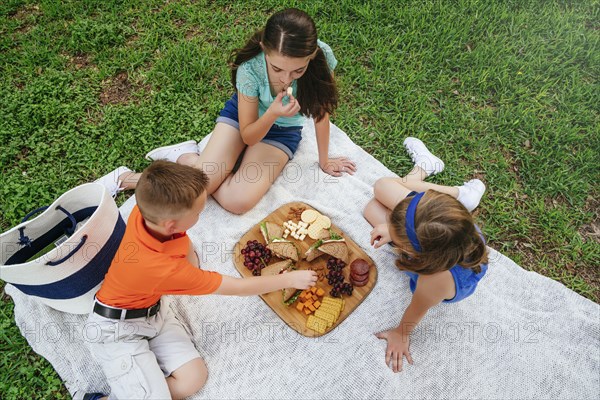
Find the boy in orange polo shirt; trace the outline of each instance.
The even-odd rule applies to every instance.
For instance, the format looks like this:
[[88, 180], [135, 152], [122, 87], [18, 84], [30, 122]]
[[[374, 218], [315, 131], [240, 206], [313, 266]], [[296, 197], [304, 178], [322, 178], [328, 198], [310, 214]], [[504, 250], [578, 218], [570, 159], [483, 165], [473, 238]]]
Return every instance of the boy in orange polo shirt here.
[[[199, 260], [185, 231], [197, 223], [206, 201], [207, 176], [200, 170], [166, 161], [155, 161], [143, 172], [136, 189], [137, 204], [129, 217], [125, 233], [115, 258], [96, 297], [96, 301], [88, 323], [101, 333], [90, 345], [93, 354], [102, 366], [111, 388], [110, 398], [184, 398], [197, 392], [207, 380], [207, 369], [186, 331], [161, 296], [167, 294], [202, 295], [212, 293], [226, 295], [255, 295], [291, 287], [305, 289], [315, 284], [318, 276], [312, 271], [295, 271], [275, 276], [239, 279], [199, 269]], [[106, 397], [98, 393], [87, 393], [83, 399], [98, 399]]]

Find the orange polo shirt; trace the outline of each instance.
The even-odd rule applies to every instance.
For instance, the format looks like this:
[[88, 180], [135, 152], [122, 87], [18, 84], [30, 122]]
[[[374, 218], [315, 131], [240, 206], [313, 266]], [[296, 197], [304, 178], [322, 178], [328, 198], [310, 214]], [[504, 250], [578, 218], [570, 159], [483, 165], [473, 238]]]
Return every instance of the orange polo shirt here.
[[219, 288], [223, 277], [217, 272], [205, 271], [196, 267], [188, 261], [187, 256], [190, 249], [190, 239], [185, 233], [165, 242], [161, 242], [150, 234], [147, 230], [139, 209], [136, 205], [130, 215], [122, 241], [107, 273], [101, 287], [96, 296], [100, 302], [112, 307], [130, 309], [146, 308], [156, 303], [162, 295], [168, 294], [191, 295], [200, 295], [212, 293]]

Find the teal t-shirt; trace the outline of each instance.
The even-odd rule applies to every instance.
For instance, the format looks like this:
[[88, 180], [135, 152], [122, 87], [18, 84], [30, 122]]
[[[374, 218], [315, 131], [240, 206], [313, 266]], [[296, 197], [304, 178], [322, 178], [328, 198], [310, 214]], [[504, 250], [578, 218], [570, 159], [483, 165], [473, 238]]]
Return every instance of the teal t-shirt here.
[[[274, 100], [269, 86], [267, 68], [264, 52], [262, 52], [253, 58], [243, 63], [238, 67], [236, 75], [236, 87], [239, 93], [251, 97], [255, 97], [259, 99], [259, 117], [263, 115]], [[296, 126], [303, 126], [305, 117], [299, 113], [292, 117], [281, 117], [276, 120], [275, 124], [285, 127]], [[330, 47], [318, 39], [317, 44], [322, 50], [326, 58], [330, 70], [332, 73], [338, 63]], [[293, 96], [296, 96], [297, 90], [297, 83], [295, 79], [292, 83]], [[283, 100], [283, 104], [287, 104], [288, 99], [286, 95]]]

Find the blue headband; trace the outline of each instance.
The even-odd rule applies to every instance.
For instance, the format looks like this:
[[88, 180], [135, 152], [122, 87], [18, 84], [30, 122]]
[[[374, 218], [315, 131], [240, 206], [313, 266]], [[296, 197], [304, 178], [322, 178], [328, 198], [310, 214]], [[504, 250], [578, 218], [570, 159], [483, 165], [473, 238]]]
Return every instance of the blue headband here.
[[405, 223], [405, 227], [407, 235], [413, 247], [417, 252], [421, 252], [421, 247], [416, 234], [415, 225], [415, 215], [417, 206], [424, 193], [419, 193], [414, 196], [409, 205], [406, 212]]

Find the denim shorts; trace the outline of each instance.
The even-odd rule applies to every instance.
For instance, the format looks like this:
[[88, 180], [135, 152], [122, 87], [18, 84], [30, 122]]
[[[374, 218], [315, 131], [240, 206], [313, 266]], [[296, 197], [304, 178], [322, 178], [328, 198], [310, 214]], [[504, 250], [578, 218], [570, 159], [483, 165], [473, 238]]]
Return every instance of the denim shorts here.
[[[301, 139], [302, 126], [283, 127], [275, 124], [274, 123], [261, 142], [271, 145], [281, 150], [286, 153], [289, 159], [292, 159]], [[224, 108], [220, 111], [219, 116], [216, 120], [217, 123], [222, 122], [234, 127], [239, 130], [238, 107], [238, 97], [236, 92], [225, 104]]]

